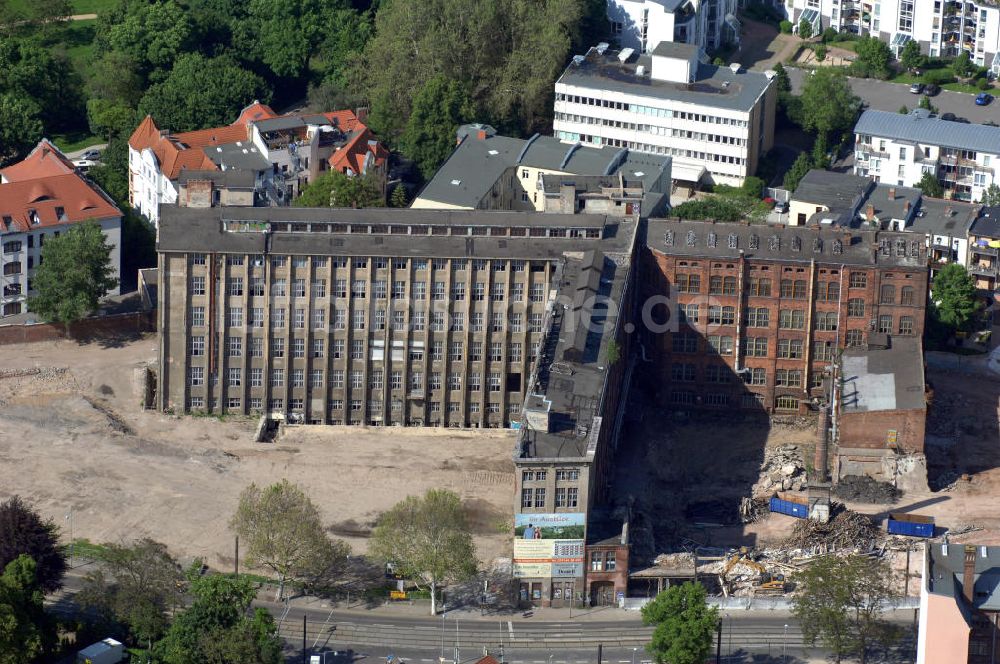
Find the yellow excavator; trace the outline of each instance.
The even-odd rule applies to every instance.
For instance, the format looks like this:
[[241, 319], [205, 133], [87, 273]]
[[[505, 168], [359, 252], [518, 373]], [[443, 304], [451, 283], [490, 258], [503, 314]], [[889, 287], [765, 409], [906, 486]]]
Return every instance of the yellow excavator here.
[[725, 596], [729, 595], [729, 581], [727, 576], [736, 565], [741, 564], [748, 566], [759, 573], [758, 579], [753, 588], [754, 594], [775, 595], [785, 594], [787, 587], [784, 574], [771, 574], [765, 566], [750, 557], [751, 553], [749, 547], [741, 547], [739, 551], [730, 556], [724, 565], [719, 575], [721, 587]]

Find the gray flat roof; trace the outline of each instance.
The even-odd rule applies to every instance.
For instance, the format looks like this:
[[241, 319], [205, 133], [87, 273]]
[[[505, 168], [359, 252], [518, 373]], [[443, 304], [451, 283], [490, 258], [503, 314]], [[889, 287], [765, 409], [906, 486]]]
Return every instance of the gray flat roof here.
[[528, 140], [490, 134], [487, 139], [480, 139], [470, 132], [462, 132], [464, 138], [419, 194], [418, 198], [445, 204], [475, 209], [509, 168], [523, 166], [582, 175], [602, 175], [622, 172], [627, 177], [642, 180], [647, 191], [671, 161], [669, 157], [635, 153], [625, 149], [604, 146], [599, 148], [564, 142], [554, 137], [537, 135]]
[[922, 197], [920, 210], [923, 214], [914, 218], [913, 223], [906, 229], [915, 232], [944, 236], [965, 238], [977, 216], [981, 206], [977, 204], [966, 203], [954, 200], [947, 200]]
[[1000, 208], [996, 207], [987, 207], [982, 209], [979, 216], [972, 225], [969, 232], [972, 235], [982, 236], [996, 238], [1000, 237]]
[[867, 110], [862, 114], [853, 131], [858, 134], [890, 138], [899, 141], [1000, 154], [1000, 127], [952, 122], [931, 116], [925, 109], [916, 109], [907, 115], [875, 110]]
[[874, 181], [866, 177], [817, 169], [812, 169], [801, 179], [799, 184], [791, 196], [792, 201], [799, 201], [826, 206], [832, 210], [839, 209], [852, 209], [856, 201], [873, 187]]
[[[292, 115], [257, 121], [255, 125], [260, 132], [267, 132], [293, 129], [307, 126], [303, 116], [296, 115]], [[328, 121], [323, 124], [329, 124]]]
[[665, 41], [660, 41], [652, 51], [653, 55], [666, 57], [688, 59], [696, 57], [700, 51], [698, 46], [681, 42]]
[[904, 220], [910, 216], [914, 215], [921, 199], [922, 193], [919, 189], [882, 183], [878, 183], [873, 189], [864, 203], [863, 207], [873, 206], [876, 218], [882, 220], [897, 219]]
[[[556, 83], [591, 89], [597, 91], [608, 90], [645, 97], [654, 100], [666, 100], [690, 103], [710, 107], [749, 112], [771, 83], [765, 74], [744, 70], [734, 74], [730, 68], [698, 63], [696, 81], [692, 84], [678, 83], [651, 79], [651, 56], [642, 54], [635, 62], [621, 63], [617, 57], [617, 52], [608, 50], [602, 55], [591, 48], [581, 64], [571, 62]], [[637, 66], [645, 66], [646, 75], [639, 77], [636, 73]]]
[[[943, 544], [935, 542], [928, 544], [928, 569], [927, 582], [929, 592], [954, 598], [958, 601], [963, 595], [965, 544]], [[973, 607], [981, 610], [992, 611], [1000, 611], [1000, 546], [969, 545], [975, 549]]]
[[651, 249], [668, 255], [736, 259], [742, 255], [749, 259], [777, 260], [808, 263], [813, 260], [827, 264], [872, 265], [891, 267], [926, 268], [926, 249], [923, 242], [911, 233], [883, 231], [759, 225], [722, 222], [685, 221], [669, 219], [648, 219], [647, 246]]
[[918, 337], [892, 336], [888, 349], [847, 348], [843, 354], [842, 364], [843, 380], [842, 408], [849, 413], [894, 410], [926, 409], [924, 388], [923, 355], [921, 342]]
[[251, 141], [242, 141], [238, 143], [229, 143], [216, 146], [208, 146], [202, 149], [207, 157], [221, 169], [226, 170], [232, 169], [258, 172], [270, 169], [271, 165]]
[[231, 169], [223, 171], [213, 170], [190, 170], [182, 168], [176, 181], [183, 183], [194, 180], [209, 180], [221, 186], [238, 189], [254, 189], [256, 178], [252, 171]]
[[[300, 255], [479, 258], [558, 259], [566, 252], [599, 248], [614, 252], [628, 251], [635, 231], [635, 223], [594, 215], [572, 215], [522, 212], [444, 210], [427, 210], [408, 208], [350, 209], [330, 208], [236, 207], [193, 208], [162, 205], [157, 248], [163, 252], [269, 253]], [[602, 228], [602, 237], [507, 237], [466, 234], [471, 227], [570, 228]], [[310, 230], [297, 231], [273, 230], [268, 241], [263, 231], [225, 231], [223, 221], [280, 224], [284, 222], [311, 224]], [[425, 230], [419, 234], [368, 232], [368, 225], [438, 227], [452, 228], [456, 234], [430, 234]], [[337, 230], [338, 226], [358, 226], [351, 231]]]

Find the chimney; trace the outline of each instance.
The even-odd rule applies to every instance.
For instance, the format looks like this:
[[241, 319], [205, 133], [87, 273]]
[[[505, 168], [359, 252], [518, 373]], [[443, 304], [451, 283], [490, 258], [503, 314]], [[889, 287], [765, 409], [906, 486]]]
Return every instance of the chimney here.
[[478, 129], [476, 134], [477, 140], [484, 141], [486, 140], [487, 136], [486, 131], [483, 129]]
[[888, 189], [888, 196], [889, 200], [895, 200], [896, 196], [896, 190], [893, 186]]
[[976, 546], [966, 546], [964, 552], [963, 583], [963, 594], [967, 602], [971, 605], [973, 601], [974, 593], [974, 580], [975, 572], [976, 550]]
[[814, 466], [816, 474], [816, 480], [821, 483], [827, 482], [828, 473], [828, 437], [827, 433], [828, 423], [828, 408], [824, 406], [820, 409], [819, 414], [816, 439]]
[[869, 203], [866, 207], [865, 212], [865, 216], [868, 221], [873, 221], [875, 214], [875, 209], [873, 204]]

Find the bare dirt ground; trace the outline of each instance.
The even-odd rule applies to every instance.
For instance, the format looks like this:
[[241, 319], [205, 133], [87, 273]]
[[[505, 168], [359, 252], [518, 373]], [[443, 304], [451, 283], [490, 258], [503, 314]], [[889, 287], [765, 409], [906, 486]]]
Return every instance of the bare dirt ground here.
[[[212, 566], [232, 566], [233, 539], [227, 525], [243, 488], [249, 483], [268, 484], [285, 478], [302, 485], [319, 508], [332, 533], [350, 542], [355, 551], [364, 551], [371, 526], [379, 513], [409, 494], [419, 494], [432, 487], [453, 489], [464, 499], [483, 561], [506, 553], [514, 481], [512, 457], [513, 439], [511, 432], [358, 428], [354, 427], [293, 427], [275, 443], [252, 443], [254, 420], [172, 416], [139, 410], [139, 399], [132, 389], [133, 370], [156, 360], [156, 338], [152, 336], [108, 348], [65, 341], [0, 347], [0, 499], [18, 493], [59, 524], [68, 539], [71, 522], [64, 517], [72, 510], [72, 536], [98, 542], [128, 540], [146, 535], [165, 543], [181, 558], [202, 557]], [[17, 369], [42, 369], [35, 375], [11, 376]]]

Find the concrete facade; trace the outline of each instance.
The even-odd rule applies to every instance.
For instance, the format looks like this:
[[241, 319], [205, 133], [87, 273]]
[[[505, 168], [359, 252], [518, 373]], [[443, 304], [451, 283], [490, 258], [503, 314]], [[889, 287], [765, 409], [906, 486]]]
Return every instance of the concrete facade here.
[[662, 41], [692, 44], [707, 50], [716, 49], [725, 44], [740, 41], [740, 24], [736, 18], [737, 0], [608, 0], [607, 12], [612, 36], [623, 47], [632, 48], [640, 52], [652, 51]]

